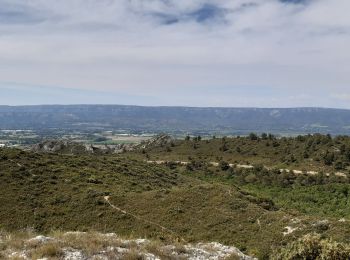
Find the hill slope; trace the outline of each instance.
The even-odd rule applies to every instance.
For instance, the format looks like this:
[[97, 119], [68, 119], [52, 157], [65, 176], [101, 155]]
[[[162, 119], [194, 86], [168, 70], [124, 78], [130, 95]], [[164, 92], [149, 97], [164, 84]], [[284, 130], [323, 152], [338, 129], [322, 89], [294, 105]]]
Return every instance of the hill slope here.
[[216, 241], [229, 245], [234, 245], [248, 254], [258, 256], [268, 256], [274, 248], [278, 248], [303, 235], [312, 232], [321, 232], [325, 237], [329, 236], [341, 241], [347, 241], [350, 230], [350, 224], [330, 219], [326, 229], [322, 229], [322, 223], [319, 218], [278, 210], [271, 200], [260, 198], [244, 191], [232, 184], [219, 181], [207, 181], [180, 168], [172, 169], [165, 166], [152, 165], [132, 158], [127, 155], [77, 155], [39, 154], [11, 149], [0, 149], [0, 190], [0, 225], [3, 230], [14, 231], [29, 227], [44, 233], [57, 229], [69, 231], [89, 231], [114, 232], [123, 236], [146, 237], [167, 241], [206, 242]]

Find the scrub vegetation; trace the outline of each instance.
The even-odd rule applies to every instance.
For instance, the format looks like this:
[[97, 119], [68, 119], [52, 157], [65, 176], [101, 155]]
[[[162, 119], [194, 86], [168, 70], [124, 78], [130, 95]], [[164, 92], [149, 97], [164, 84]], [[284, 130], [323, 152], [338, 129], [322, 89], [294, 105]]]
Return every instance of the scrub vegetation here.
[[[199, 137], [173, 141], [119, 154], [104, 154], [82, 153], [77, 154], [41, 153], [5, 148], [0, 149], [0, 228], [5, 232], [16, 232], [30, 228], [41, 234], [49, 234], [55, 231], [81, 231], [106, 233], [113, 232], [124, 237], [145, 238], [164, 243], [181, 243], [215, 242], [235, 246], [246, 254], [264, 259], [280, 256], [290, 256], [304, 238], [317, 248], [318, 258], [328, 250], [327, 244], [336, 246], [347, 257], [350, 238], [349, 160], [350, 138], [318, 135], [278, 139], [270, 135], [258, 136], [253, 134], [247, 137], [203, 139]], [[299, 175], [283, 169], [304, 169]], [[41, 249], [59, 253], [59, 249], [52, 247]], [[241, 164], [255, 165], [251, 168], [237, 167]], [[153, 160], [162, 160], [166, 163], [149, 163]], [[309, 175], [310, 170], [317, 172]], [[336, 175], [338, 171], [345, 175]]]

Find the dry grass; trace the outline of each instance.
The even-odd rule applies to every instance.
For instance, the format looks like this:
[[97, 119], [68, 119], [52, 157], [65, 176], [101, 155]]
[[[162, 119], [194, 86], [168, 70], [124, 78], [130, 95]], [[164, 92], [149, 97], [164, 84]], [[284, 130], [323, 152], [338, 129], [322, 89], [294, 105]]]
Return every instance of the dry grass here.
[[187, 249], [186, 248], [183, 244], [177, 243], [175, 243], [174, 246], [174, 252], [175, 252], [180, 255], [182, 254], [186, 254], [187, 253]]
[[157, 241], [153, 241], [145, 246], [146, 251], [160, 258], [160, 259], [169, 260], [181, 259], [181, 258], [173, 256], [172, 255], [172, 249], [170, 248], [165, 247], [163, 244]]
[[51, 259], [58, 259], [63, 253], [61, 246], [56, 242], [49, 242], [49, 243], [39, 246], [33, 250], [32, 250], [30, 254], [32, 259], [38, 259], [42, 258], [47, 257]]
[[[22, 254], [31, 259], [47, 258], [51, 260], [59, 259], [71, 253], [75, 253], [80, 254], [87, 258], [93, 258], [106, 257], [109, 259], [122, 259], [131, 260], [146, 259], [148, 255], [153, 255], [161, 259], [168, 260], [179, 260], [186, 259], [193, 253], [191, 249], [187, 249], [187, 246], [179, 242], [175, 242], [171, 244], [167, 244], [163, 241], [153, 241], [145, 240], [144, 242], [136, 240], [121, 238], [113, 234], [103, 234], [94, 232], [90, 233], [80, 232], [70, 232], [64, 233], [60, 231], [50, 232], [48, 237], [37, 236], [31, 232], [20, 232], [12, 234], [1, 234], [1, 241], [0, 259], [23, 259]], [[215, 248], [210, 245], [203, 245], [203, 249], [210, 253], [215, 253]], [[230, 259], [239, 259], [237, 258], [227, 258]]]
[[9, 233], [2, 231], [0, 231], [0, 236], [2, 243], [0, 243], [0, 250], [5, 250], [9, 248], [17, 250], [21, 249], [25, 246], [23, 242], [34, 236], [33, 234], [34, 234], [32, 230], [28, 229], [29, 230], [15, 232]]
[[63, 246], [68, 247], [72, 247], [79, 250], [83, 251], [87, 256], [93, 255], [109, 247], [122, 247], [123, 245], [119, 238], [115, 236], [108, 236], [100, 234], [95, 232], [89, 233], [84, 233], [80, 232], [76, 233], [72, 232], [69, 233], [55, 232], [52, 235], [58, 240], [62, 241]]
[[228, 257], [224, 259], [226, 260], [240, 260], [241, 259], [240, 256], [237, 255], [237, 254], [233, 254]]
[[122, 259], [125, 260], [143, 260], [145, 259], [143, 255], [140, 254], [140, 253], [133, 249], [134, 250], [131, 250], [127, 253], [124, 255]]
[[[86, 233], [80, 232], [76, 233], [72, 232], [65, 233], [58, 231], [52, 232], [49, 237], [53, 239], [44, 242], [39, 239], [31, 239], [36, 236], [30, 231], [24, 231], [22, 232], [7, 233], [3, 232], [1, 233], [0, 254], [0, 258], [3, 259], [7, 258], [12, 252], [19, 252], [26, 250], [29, 256], [34, 259], [46, 257], [53, 259], [59, 258], [63, 253], [63, 248], [73, 248], [82, 252], [87, 256], [91, 256], [104, 250], [108, 247], [125, 247], [125, 243], [121, 242], [120, 238], [114, 235], [108, 236], [97, 233]], [[111, 256], [113, 259], [113, 252], [108, 252]], [[15, 260], [16, 256], [10, 258]], [[20, 256], [16, 258], [22, 259]]]
[[[8, 259], [12, 260], [25, 260], [25, 258], [20, 256], [13, 256]], [[2, 259], [6, 259], [5, 255], [4, 258], [0, 258]], [[1, 255], [0, 253], [0, 257], [3, 257]]]

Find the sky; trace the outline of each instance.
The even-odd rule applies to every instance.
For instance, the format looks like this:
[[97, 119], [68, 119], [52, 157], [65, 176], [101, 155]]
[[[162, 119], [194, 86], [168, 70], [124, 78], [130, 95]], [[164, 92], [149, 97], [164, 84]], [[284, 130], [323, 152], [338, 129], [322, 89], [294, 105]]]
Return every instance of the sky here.
[[59, 0], [0, 0], [0, 105], [67, 104], [113, 104], [238, 107], [323, 107], [350, 108], [350, 0]]

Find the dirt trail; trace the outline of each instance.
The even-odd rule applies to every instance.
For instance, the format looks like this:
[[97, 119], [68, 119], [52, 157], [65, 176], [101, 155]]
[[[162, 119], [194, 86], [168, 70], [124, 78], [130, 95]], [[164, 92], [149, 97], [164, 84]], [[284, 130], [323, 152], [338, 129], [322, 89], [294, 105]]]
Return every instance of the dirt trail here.
[[[318, 175], [319, 173], [320, 172], [310, 170], [310, 171], [295, 170], [285, 169], [279, 169], [280, 172], [285, 172], [292, 173], [297, 175], [301, 174], [314, 175]], [[230, 167], [233, 168], [235, 167], [245, 169], [253, 169], [254, 167], [253, 165], [241, 164], [229, 164]], [[153, 164], [157, 164], [159, 165], [168, 163], [169, 161], [158, 160], [156, 161], [147, 161], [147, 163]], [[339, 177], [342, 177], [347, 178], [346, 174], [341, 172], [337, 172], [333, 174]], [[191, 163], [190, 162], [180, 161], [170, 161], [172, 162], [183, 165], [187, 165]], [[209, 165], [216, 167], [219, 167], [220, 164], [217, 162], [209, 162]], [[263, 167], [268, 170], [272, 170], [273, 168], [266, 166]], [[328, 176], [332, 175], [330, 173], [326, 173], [327, 177]]]
[[112, 208], [118, 211], [123, 214], [128, 215], [140, 221], [156, 226], [162, 230], [167, 232], [171, 234], [173, 236], [178, 239], [180, 239], [181, 242], [186, 242], [186, 240], [180, 236], [174, 231], [170, 229], [155, 222], [148, 220], [136, 215], [126, 211], [114, 205], [110, 202], [110, 196], [105, 196], [104, 199]]
[[18, 163], [15, 161], [11, 159], [8, 159], [9, 161], [15, 164], [19, 167], [20, 167], [24, 166], [22, 165], [19, 163]]

